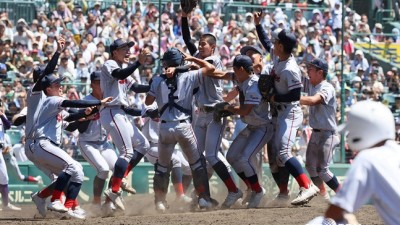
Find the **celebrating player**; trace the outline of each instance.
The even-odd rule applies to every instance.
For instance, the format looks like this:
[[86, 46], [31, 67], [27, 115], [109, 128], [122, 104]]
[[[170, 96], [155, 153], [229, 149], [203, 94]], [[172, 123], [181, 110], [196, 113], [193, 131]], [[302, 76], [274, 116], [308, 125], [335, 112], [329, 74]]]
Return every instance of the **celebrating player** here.
[[113, 99], [105, 108], [100, 111], [100, 118], [101, 124], [110, 135], [120, 154], [115, 164], [113, 175], [111, 179], [111, 188], [105, 191], [105, 195], [108, 196], [119, 209], [125, 210], [120, 191], [122, 180], [129, 164], [133, 167], [142, 159], [149, 147], [140, 149], [134, 149], [135, 145], [135, 137], [134, 130], [123, 109], [129, 106], [126, 92], [130, 90], [134, 82], [133, 78], [130, 76], [140, 65], [144, 64], [150, 53], [148, 49], [143, 49], [139, 55], [138, 59], [135, 63], [124, 68], [121, 67], [129, 56], [130, 49], [134, 44], [134, 42], [125, 42], [121, 39], [116, 39], [110, 46], [111, 59], [106, 61], [101, 70], [100, 84], [103, 97], [113, 97]]
[[336, 93], [334, 87], [328, 82], [326, 80], [328, 70], [328, 66], [326, 62], [320, 59], [314, 59], [309, 63], [307, 71], [310, 78], [302, 77], [303, 87], [303, 91], [309, 95], [307, 96], [302, 96], [300, 100], [300, 104], [310, 106], [309, 113], [309, 121], [310, 125], [313, 130], [310, 140], [307, 147], [306, 156], [306, 168], [313, 182], [320, 190], [320, 195], [329, 200], [329, 196], [324, 187], [324, 181], [333, 191], [337, 192], [339, 187], [339, 183], [336, 177], [329, 169], [329, 165], [332, 159], [333, 150], [339, 142], [339, 140], [336, 134], [336, 109], [337, 105], [336, 100]]
[[[218, 153], [220, 148], [223, 132], [225, 130], [226, 120], [218, 121], [219, 122], [213, 120], [213, 106], [217, 103], [223, 102], [223, 96], [222, 92], [223, 88], [223, 81], [221, 80], [206, 76], [203, 76], [201, 80], [200, 86], [196, 95], [196, 103], [199, 110], [199, 114], [194, 124], [194, 128], [199, 150], [206, 153], [205, 154], [207, 161], [212, 167], [224, 183], [228, 190], [228, 194], [222, 206], [224, 208], [230, 208], [243, 194], [237, 187], [232, 178], [226, 166], [221, 158], [223, 155]], [[191, 40], [188, 22], [186, 13], [182, 11], [182, 35], [186, 45], [191, 55], [212, 63], [216, 69], [221, 70], [222, 68], [222, 63], [219, 57], [215, 55], [216, 41], [216, 37], [212, 34], [203, 34], [200, 38], [198, 49]]]
[[[192, 109], [193, 94], [193, 90], [200, 85], [201, 79], [205, 76], [212, 74], [216, 68], [213, 65], [203, 60], [192, 57], [187, 55], [185, 59], [193, 62], [199, 65], [202, 69], [176, 74], [170, 78], [163, 76], [154, 77], [151, 84], [150, 90], [146, 98], [145, 105], [151, 105], [155, 100], [160, 108], [160, 118], [161, 122], [160, 126], [158, 146], [158, 160], [155, 166], [154, 185], [156, 209], [161, 212], [165, 212], [167, 206], [165, 201], [169, 180], [171, 156], [173, 153], [176, 143], [179, 143], [189, 162], [192, 172], [194, 186], [199, 197], [198, 201], [199, 207], [210, 209], [214, 206], [211, 200], [205, 159], [202, 153], [198, 150], [196, 141], [190, 121]], [[169, 67], [175, 67], [183, 64], [185, 58], [179, 50], [171, 48], [164, 54], [162, 62], [165, 69]]]

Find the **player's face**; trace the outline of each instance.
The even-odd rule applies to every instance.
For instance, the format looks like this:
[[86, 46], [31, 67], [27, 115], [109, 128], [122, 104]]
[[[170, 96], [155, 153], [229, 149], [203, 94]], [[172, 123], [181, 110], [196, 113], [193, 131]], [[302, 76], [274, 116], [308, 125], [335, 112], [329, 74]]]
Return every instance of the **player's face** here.
[[283, 50], [283, 46], [277, 39], [274, 43], [274, 54], [279, 57], [281, 53]]
[[253, 63], [253, 67], [254, 73], [259, 74], [262, 72], [262, 56], [258, 53], [252, 50], [250, 50], [246, 52], [247, 53], [245, 54], [251, 58]]
[[120, 48], [114, 51], [114, 58], [118, 63], [119, 61], [121, 63], [126, 61], [124, 60], [130, 57], [130, 50], [129, 46], [125, 46], [125, 47]]
[[322, 74], [322, 70], [319, 69], [313, 66], [308, 66], [307, 68], [307, 72], [310, 78], [310, 83], [314, 86], [315, 86], [321, 82], [321, 77], [323, 76]]
[[48, 95], [53, 96], [61, 96], [63, 95], [63, 91], [62, 86], [60, 83], [55, 83], [51, 84], [47, 89], [46, 88]]
[[199, 48], [198, 48], [201, 59], [202, 57], [203, 59], [212, 55], [214, 50], [215, 46], [210, 45], [206, 40], [205, 38], [202, 38], [199, 43]]

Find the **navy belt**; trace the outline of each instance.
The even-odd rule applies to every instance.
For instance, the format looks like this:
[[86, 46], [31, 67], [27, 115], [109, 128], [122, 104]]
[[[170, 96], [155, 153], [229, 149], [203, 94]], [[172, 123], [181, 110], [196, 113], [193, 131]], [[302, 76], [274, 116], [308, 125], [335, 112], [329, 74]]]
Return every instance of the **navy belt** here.
[[199, 111], [207, 113], [212, 112], [214, 111], [214, 107], [206, 106], [202, 106], [204, 107], [199, 107]]
[[317, 132], [321, 132], [321, 130], [317, 129], [313, 129], [313, 131]]
[[[161, 123], [174, 122], [178, 122], [176, 121], [166, 121], [162, 120]], [[188, 121], [184, 120], [179, 120], [179, 123], [185, 123]]]

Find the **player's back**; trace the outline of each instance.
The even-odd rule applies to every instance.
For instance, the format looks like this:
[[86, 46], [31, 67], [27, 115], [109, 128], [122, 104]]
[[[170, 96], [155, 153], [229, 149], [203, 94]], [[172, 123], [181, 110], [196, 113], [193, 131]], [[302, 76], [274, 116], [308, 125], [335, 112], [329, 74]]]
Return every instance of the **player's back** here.
[[[90, 120], [90, 122], [87, 128], [84, 132], [79, 134], [79, 140], [82, 141], [106, 141], [107, 139], [107, 135], [105, 129], [101, 126], [100, 119], [100, 114], [95, 112], [94, 119]], [[97, 100], [99, 99], [95, 98], [91, 93], [83, 98], [83, 100]]]
[[28, 91], [27, 100], [27, 113], [26, 117], [25, 134], [27, 139], [31, 139], [33, 134], [34, 128], [36, 122], [43, 103], [46, 98], [46, 96], [43, 92], [43, 91], [32, 92], [32, 89]]

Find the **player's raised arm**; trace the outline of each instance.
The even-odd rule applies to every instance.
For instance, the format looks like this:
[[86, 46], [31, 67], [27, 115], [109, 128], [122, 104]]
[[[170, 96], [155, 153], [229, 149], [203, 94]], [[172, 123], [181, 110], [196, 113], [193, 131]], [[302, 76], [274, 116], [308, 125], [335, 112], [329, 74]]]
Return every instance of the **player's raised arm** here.
[[215, 66], [214, 65], [210, 63], [205, 60], [204, 60], [190, 56], [191, 55], [185, 54], [183, 52], [186, 61], [193, 62], [200, 66], [201, 74], [205, 76], [209, 76], [213, 74], [215, 70]]
[[265, 49], [269, 52], [270, 52], [271, 48], [273, 45], [273, 44], [270, 39], [269, 39], [267, 34], [261, 24], [262, 16], [263, 18], [264, 14], [263, 12], [254, 12], [254, 20], [256, 27], [257, 34], [261, 43]]
[[183, 12], [182, 11], [182, 16], [181, 20], [182, 26], [182, 36], [186, 46], [188, 49], [191, 55], [194, 55], [197, 51], [198, 50], [196, 46], [193, 42], [191, 38], [188, 21], [187, 14]]

